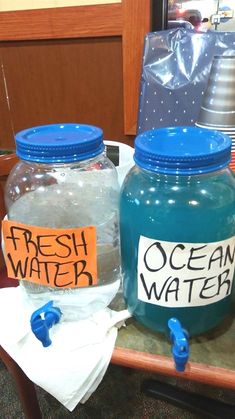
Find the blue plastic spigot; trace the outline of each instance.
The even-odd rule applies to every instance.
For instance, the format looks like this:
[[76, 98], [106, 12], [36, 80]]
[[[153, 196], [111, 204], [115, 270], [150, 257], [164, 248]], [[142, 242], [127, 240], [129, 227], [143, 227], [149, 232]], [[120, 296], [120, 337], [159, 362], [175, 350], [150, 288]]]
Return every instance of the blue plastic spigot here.
[[174, 318], [170, 318], [168, 322], [168, 326], [170, 330], [170, 337], [173, 345], [172, 348], [172, 352], [175, 363], [176, 370], [182, 373], [185, 369], [185, 367], [189, 357], [189, 339], [187, 331], [182, 328], [181, 324], [178, 319]]
[[[37, 310], [32, 314], [30, 322], [31, 324], [31, 328], [34, 334], [42, 343], [43, 347], [48, 347], [52, 342], [49, 335], [49, 330], [54, 324], [58, 323], [61, 317], [62, 313], [60, 309], [56, 307], [53, 307], [53, 301], [49, 301], [49, 302]], [[43, 317], [40, 316], [43, 315]]]

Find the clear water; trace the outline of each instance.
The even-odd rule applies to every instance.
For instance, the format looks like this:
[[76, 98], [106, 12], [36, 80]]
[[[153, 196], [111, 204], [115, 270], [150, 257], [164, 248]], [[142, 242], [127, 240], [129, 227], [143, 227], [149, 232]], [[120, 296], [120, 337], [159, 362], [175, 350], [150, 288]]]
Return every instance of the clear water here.
[[[89, 293], [85, 292], [87, 288], [57, 289], [33, 283], [26, 280], [20, 281], [20, 284], [31, 299], [33, 299], [40, 305], [44, 304], [50, 299], [54, 299], [57, 295], [63, 308], [64, 302], [66, 306], [66, 314], [70, 310], [73, 314], [77, 312], [79, 317], [80, 306], [86, 301], [89, 308], [89, 315], [92, 310], [92, 304], [93, 300], [97, 300], [99, 309], [107, 306], [117, 292], [118, 283], [120, 282], [120, 261], [118, 207], [118, 193], [116, 189], [101, 187], [98, 188], [95, 181], [86, 189], [77, 183], [66, 183], [60, 184], [56, 183], [48, 186], [42, 186], [35, 190], [25, 194], [15, 201], [10, 207], [8, 213], [8, 217], [13, 220], [30, 225], [54, 228], [74, 228], [92, 225], [96, 227], [97, 241], [97, 259], [98, 281], [97, 286], [90, 287]], [[110, 285], [105, 292], [101, 289], [106, 285]], [[103, 298], [102, 293], [107, 293], [107, 299]], [[79, 178], [81, 183], [82, 173]], [[96, 178], [100, 179], [99, 173]], [[87, 176], [85, 172], [83, 178]], [[107, 290], [110, 289], [109, 296]]]
[[125, 299], [130, 310], [138, 320], [146, 326], [156, 331], [168, 332], [167, 322], [170, 317], [177, 317], [181, 322], [184, 328], [188, 330], [191, 335], [199, 334], [212, 328], [219, 324], [230, 311], [232, 295], [216, 303], [205, 306], [196, 307], [168, 308], [140, 301], [137, 297], [137, 259], [139, 236], [142, 235], [154, 239], [174, 242], [197, 243], [206, 243], [219, 241], [235, 236], [235, 179], [227, 169], [212, 175], [203, 175], [191, 177], [181, 177], [150, 174], [135, 167], [126, 179], [121, 193], [120, 214], [121, 249]]

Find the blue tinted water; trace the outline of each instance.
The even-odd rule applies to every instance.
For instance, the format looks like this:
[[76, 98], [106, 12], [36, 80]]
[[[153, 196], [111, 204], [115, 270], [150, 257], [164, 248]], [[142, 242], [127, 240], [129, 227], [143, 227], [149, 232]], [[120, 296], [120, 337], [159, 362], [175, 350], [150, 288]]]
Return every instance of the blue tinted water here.
[[178, 318], [191, 335], [199, 334], [212, 328], [219, 324], [230, 311], [232, 294], [220, 301], [209, 305], [196, 307], [168, 308], [137, 300], [137, 260], [139, 239], [140, 235], [157, 240], [161, 240], [173, 242], [198, 243], [207, 243], [219, 241], [235, 236], [235, 179], [228, 169], [213, 174], [199, 175], [191, 177], [183, 176], [168, 176], [151, 173], [135, 167], [131, 170], [122, 188], [120, 206], [120, 215], [122, 266], [124, 277], [124, 297], [131, 312], [144, 325], [156, 331], [167, 332], [167, 320], [173, 316]]

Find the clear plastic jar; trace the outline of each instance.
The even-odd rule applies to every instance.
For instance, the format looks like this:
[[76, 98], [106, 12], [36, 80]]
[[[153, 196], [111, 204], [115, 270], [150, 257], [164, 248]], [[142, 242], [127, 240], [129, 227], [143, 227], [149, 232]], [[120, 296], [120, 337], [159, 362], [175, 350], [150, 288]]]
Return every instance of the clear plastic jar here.
[[[101, 129], [93, 126], [77, 124], [54, 125], [40, 126], [19, 132], [16, 136], [16, 151], [20, 161], [13, 169], [8, 178], [5, 193], [5, 197], [8, 219], [28, 225], [42, 227], [50, 229], [48, 234], [52, 237], [54, 229], [74, 229], [91, 226], [95, 227], [97, 260], [97, 281], [95, 285], [80, 288], [78, 283], [75, 287], [63, 287], [63, 274], [66, 270], [66, 257], [61, 258], [60, 280], [60, 287], [51, 286], [45, 278], [39, 278], [39, 283], [31, 282], [27, 276], [20, 281], [20, 286], [24, 288], [29, 297], [39, 306], [51, 299], [56, 302], [68, 318], [83, 318], [108, 305], [115, 295], [119, 287], [120, 277], [119, 226], [118, 204], [119, 190], [117, 174], [114, 164], [104, 155], [103, 133]], [[70, 237], [66, 237], [66, 230], [64, 236], [55, 244], [64, 250], [68, 249]], [[43, 237], [43, 248], [39, 249], [42, 254], [49, 255], [49, 246]], [[54, 276], [54, 266], [48, 264], [47, 267]], [[68, 284], [68, 275], [64, 283]]]
[[235, 237], [235, 180], [228, 165], [230, 159], [231, 143], [230, 138], [219, 132], [193, 127], [179, 127], [147, 131], [136, 138], [134, 158], [136, 165], [129, 173], [125, 179], [121, 193], [120, 225], [124, 296], [129, 309], [142, 324], [156, 331], [168, 332], [168, 320], [172, 317], [178, 318], [184, 327], [192, 335], [200, 334], [218, 325], [229, 314], [231, 307], [234, 277]]

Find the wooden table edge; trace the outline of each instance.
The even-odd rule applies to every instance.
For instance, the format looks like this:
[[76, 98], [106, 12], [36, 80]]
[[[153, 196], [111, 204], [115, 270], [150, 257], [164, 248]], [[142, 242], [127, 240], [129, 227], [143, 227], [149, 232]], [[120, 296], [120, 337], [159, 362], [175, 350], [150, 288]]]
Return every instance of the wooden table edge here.
[[173, 359], [165, 356], [151, 354], [123, 348], [119, 347], [115, 347], [110, 363], [117, 365], [164, 375], [186, 379], [218, 387], [230, 389], [235, 389], [235, 371], [210, 365], [192, 362], [189, 361], [184, 372], [182, 373], [175, 370]]

